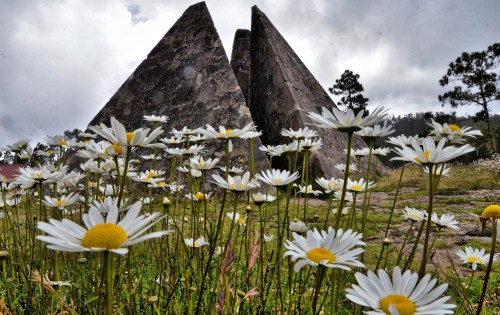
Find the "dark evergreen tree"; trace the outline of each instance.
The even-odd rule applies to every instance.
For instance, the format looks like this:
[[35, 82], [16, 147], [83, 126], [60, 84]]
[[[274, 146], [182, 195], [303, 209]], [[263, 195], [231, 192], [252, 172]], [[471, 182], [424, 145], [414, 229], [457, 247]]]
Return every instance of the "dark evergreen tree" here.
[[448, 103], [455, 108], [459, 106], [475, 105], [480, 107], [480, 111], [476, 113], [475, 117], [477, 121], [485, 121], [487, 128], [484, 134], [487, 141], [490, 154], [496, 152], [495, 135], [495, 130], [493, 130], [490, 118], [490, 104], [500, 100], [500, 90], [498, 86], [499, 79], [500, 51], [500, 43], [496, 43], [488, 47], [485, 51], [469, 53], [465, 52], [453, 62], [449, 66], [447, 72], [439, 82], [441, 86], [445, 86], [449, 84], [455, 84], [454, 89], [438, 96], [443, 105]]
[[341, 96], [340, 101], [337, 102], [337, 106], [344, 106], [345, 110], [349, 108], [353, 110], [355, 114], [356, 114], [362, 110], [366, 110], [365, 114], [367, 114], [366, 107], [369, 99], [365, 97], [360, 93], [364, 91], [362, 84], [357, 80], [361, 77], [359, 74], [355, 74], [349, 70], [345, 70], [341, 77], [335, 81], [335, 83], [332, 88], [329, 88], [329, 92], [337, 96]]

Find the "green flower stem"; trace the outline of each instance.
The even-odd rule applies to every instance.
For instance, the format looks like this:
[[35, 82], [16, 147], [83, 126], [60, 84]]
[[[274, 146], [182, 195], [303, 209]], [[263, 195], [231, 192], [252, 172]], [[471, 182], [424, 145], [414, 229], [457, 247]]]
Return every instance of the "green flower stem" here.
[[[217, 225], [215, 233], [210, 237], [209, 252], [207, 261], [205, 269], [202, 275], [202, 279], [206, 279], [210, 271], [211, 262], [215, 252], [216, 248], [217, 240], [222, 228], [222, 219], [224, 214], [225, 202], [227, 194], [227, 190], [224, 190], [222, 202]], [[201, 281], [201, 285], [196, 306], [196, 310], [195, 314], [200, 314], [200, 310], [203, 298], [203, 293], [208, 281]], [[212, 298], [209, 303], [212, 304]]]
[[457, 308], [455, 312], [456, 314], [460, 314], [460, 311], [462, 308], [465, 300], [468, 300], [468, 298], [472, 284], [474, 276], [475, 270], [472, 270], [472, 273], [469, 280], [468, 286], [467, 286], [465, 294], [461, 297], [461, 302], [459, 306]]
[[431, 220], [433, 209], [434, 196], [433, 175], [432, 176], [434, 164], [428, 164], [429, 174], [429, 201], [427, 211], [427, 218], [426, 231], [424, 240], [423, 249], [422, 259], [418, 274], [420, 279], [424, 277], [426, 270], [426, 266], [427, 262], [426, 258], [428, 255], [428, 245], [430, 236], [431, 226], [432, 220]]
[[480, 298], [478, 303], [478, 307], [476, 313], [476, 315], [480, 315], [481, 313], [485, 298], [489, 279], [492, 268], [493, 263], [495, 254], [496, 243], [497, 237], [497, 228], [498, 220], [494, 218], [493, 217], [492, 226], [492, 238], [489, 261], [486, 269], [484, 279], [483, 286]]
[[416, 252], [418, 245], [420, 239], [423, 232], [425, 223], [427, 221], [422, 221], [421, 225], [420, 225], [418, 233], [413, 246], [412, 251], [408, 257], [408, 258], [405, 263], [403, 270], [408, 270], [412, 262]]
[[438, 226], [438, 228], [434, 238], [430, 246], [429, 245], [429, 250], [428, 254], [426, 258], [426, 260], [429, 260], [431, 255], [432, 249], [435, 243], [435, 242], [437, 239], [442, 228], [443, 227]]
[[[353, 132], [347, 132], [347, 148], [346, 163], [344, 175], [344, 181], [341, 195], [339, 203], [340, 206], [338, 208], [342, 207], [343, 208], [345, 200], [346, 190], [347, 192], [347, 186], [349, 175], [349, 166], [351, 154], [352, 142], [353, 136]], [[335, 230], [338, 230], [340, 224], [341, 212], [343, 211], [337, 211], [335, 225]]]
[[390, 214], [385, 232], [384, 238], [387, 238], [388, 236], [390, 225], [392, 221], [393, 214], [395, 209], [395, 207], [401, 186], [403, 176], [406, 164], [403, 164], [402, 168], [401, 169], [400, 175], [397, 187]]
[[[399, 265], [403, 256], [404, 249], [407, 243], [408, 238], [411, 232], [411, 230], [415, 222], [416, 221], [411, 221], [411, 223], [410, 227], [407, 232], [400, 250], [398, 254], [397, 260], [396, 261], [396, 265]], [[377, 268], [374, 269], [377, 270]], [[379, 260], [380, 262], [380, 259]], [[378, 267], [378, 264], [377, 265]]]
[[113, 254], [108, 251], [104, 251], [104, 260], [105, 280], [104, 278], [105, 284], [105, 315], [111, 315], [113, 312], [113, 258]]
[[277, 216], [278, 228], [277, 247], [276, 262], [276, 266], [274, 270], [273, 269], [273, 274], [277, 274], [277, 293], [279, 296], [280, 304], [281, 308], [279, 309], [283, 310], [284, 308], [282, 295], [281, 288], [281, 254], [280, 256], [281, 250], [281, 246], [283, 242], [283, 236], [282, 229], [280, 229], [280, 223], [281, 225], [280, 216], [280, 202], [279, 189], [280, 188], [276, 187], [277, 201]]
[[318, 267], [315, 284], [314, 293], [312, 304], [313, 315], [317, 314], [316, 313], [317, 303], [320, 291], [321, 291], [321, 286], [327, 270], [325, 266], [321, 265], [318, 265]]
[[358, 192], [354, 191], [352, 191], [353, 200], [351, 208], [350, 216], [348, 220], [346, 220], [345, 225], [345, 227], [344, 227], [346, 230], [350, 228], [354, 230], [356, 230], [357, 221], [356, 216], [356, 204], [357, 196]]
[[[330, 192], [329, 202], [328, 203], [327, 212], [323, 229], [326, 230], [327, 230], [327, 227], [329, 216], [332, 211], [332, 205], [334, 193], [332, 192], [334, 191]], [[339, 211], [339, 209], [336, 210]]]
[[[128, 166], [131, 156], [131, 149], [133, 149], [129, 146], [127, 146], [127, 150], [123, 174], [122, 174], [118, 197], [117, 206], [119, 209], [121, 204], [123, 196], [124, 188], [126, 182], [127, 176]], [[117, 172], [119, 172], [119, 167], [117, 163]]]
[[[363, 237], [363, 241], [367, 240], [366, 239], [366, 223], [369, 205], [368, 194], [368, 185], [370, 177], [371, 165], [371, 161], [374, 143], [374, 140], [370, 140], [369, 143], [369, 152], [367, 165], [365, 177], [365, 188], [364, 193], [363, 204], [361, 208], [362, 210], [361, 229]], [[364, 262], [364, 253], [362, 253], [361, 256], [361, 262], [365, 263]]]

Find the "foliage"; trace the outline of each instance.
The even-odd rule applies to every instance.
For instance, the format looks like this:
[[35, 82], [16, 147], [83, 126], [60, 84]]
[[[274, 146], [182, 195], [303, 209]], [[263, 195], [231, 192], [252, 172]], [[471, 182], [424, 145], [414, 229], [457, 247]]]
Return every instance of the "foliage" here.
[[480, 107], [480, 111], [476, 113], [475, 120], [487, 122], [487, 133], [485, 136], [490, 139], [489, 148], [490, 153], [496, 152], [496, 147], [494, 139], [494, 130], [491, 125], [490, 120], [490, 107], [492, 103], [500, 100], [500, 91], [498, 84], [500, 77], [498, 74], [498, 68], [500, 64], [500, 43], [494, 43], [484, 51], [469, 53], [465, 52], [449, 65], [447, 72], [439, 82], [441, 86], [445, 86], [449, 84], [455, 84], [454, 89], [439, 96], [439, 100], [444, 104], [448, 103], [455, 108], [459, 106], [475, 105]]
[[345, 109], [352, 109], [354, 112], [356, 114], [362, 110], [366, 110], [367, 102], [368, 104], [369, 99], [365, 97], [360, 93], [364, 91], [362, 84], [358, 81], [361, 75], [355, 74], [349, 70], [345, 70], [341, 77], [335, 81], [335, 83], [332, 88], [329, 88], [329, 92], [337, 96], [341, 96], [340, 100], [337, 104], [345, 107]]

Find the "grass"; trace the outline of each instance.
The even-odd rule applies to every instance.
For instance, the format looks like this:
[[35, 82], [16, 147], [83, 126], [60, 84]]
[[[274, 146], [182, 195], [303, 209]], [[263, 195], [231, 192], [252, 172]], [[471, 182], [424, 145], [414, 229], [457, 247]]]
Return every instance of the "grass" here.
[[[292, 271], [294, 263], [289, 257], [283, 258], [284, 248], [278, 253], [278, 228], [283, 227], [287, 195], [281, 190], [281, 202], [260, 208], [243, 198], [236, 202], [234, 193], [214, 193], [206, 208], [203, 202], [190, 202], [182, 195], [169, 195], [173, 205], [165, 209], [161, 201], [164, 192], [155, 191], [153, 204], [143, 206], [142, 213], [164, 212], [167, 216], [159, 225], [176, 231], [170, 235], [134, 245], [128, 256], [114, 255], [114, 312], [136, 314], [193, 313], [200, 301], [203, 311], [207, 313], [242, 314], [277, 313], [282, 307], [279, 300], [280, 295], [287, 301], [283, 311], [311, 313], [319, 271], [317, 267], [305, 267], [299, 274]], [[6, 209], [15, 214], [15, 220], [0, 222], [2, 245], [8, 244], [9, 256], [2, 258], [2, 269], [0, 285], [0, 299], [14, 314], [27, 313], [34, 314], [66, 312], [70, 314], [100, 314], [100, 307], [104, 304], [103, 259], [99, 253], [57, 253], [62, 280], [71, 280], [72, 286], [54, 285], [43, 290], [39, 280], [33, 279], [32, 271], [37, 270], [53, 279], [55, 266], [55, 253], [33, 238], [40, 232], [34, 229], [34, 224], [40, 220], [37, 201], [28, 193], [20, 206]], [[395, 242], [381, 256], [384, 234], [401, 170], [390, 170], [388, 175], [377, 179], [377, 189], [373, 194], [381, 194], [380, 204], [372, 203], [367, 215], [365, 236], [366, 242], [364, 257], [367, 268], [373, 270], [381, 257], [381, 266], [392, 268], [410, 224], [401, 218], [401, 210], [406, 206], [424, 210], [427, 206], [426, 176], [419, 168], [407, 167], [403, 179], [403, 191], [396, 205], [389, 236]], [[498, 195], [480, 195], [472, 198], [463, 196], [468, 192], [480, 189], [499, 189], [498, 182], [479, 167], [452, 166], [451, 174], [473, 174], [481, 180], [480, 184], [468, 179], [458, 181], [445, 178], [441, 180], [434, 208], [441, 213], [481, 213], [485, 206], [499, 201]], [[344, 289], [356, 281], [352, 272], [327, 270], [324, 281], [319, 289], [327, 312], [337, 302], [337, 314], [352, 314], [355, 306], [345, 298]], [[288, 208], [290, 220], [304, 220], [310, 229], [333, 225], [333, 215], [328, 207], [328, 198], [311, 200], [304, 214], [304, 199], [300, 204], [292, 197]], [[468, 238], [464, 244], [457, 244], [453, 240], [457, 232], [444, 230], [432, 249], [439, 255], [444, 252], [453, 253], [466, 245], [478, 248], [489, 248], [490, 242], [487, 238]], [[454, 266], [458, 272], [443, 265], [444, 270], [432, 274], [442, 281], [450, 281], [452, 300], [457, 303], [462, 295], [461, 282], [467, 281], [470, 270], [460, 265]], [[222, 217], [222, 231], [211, 254], [210, 245], [199, 248], [184, 246], [184, 239], [215, 235], [219, 213]], [[342, 218], [340, 227], [361, 229], [362, 193], [358, 198], [356, 225], [349, 224], [355, 220], [348, 214]], [[232, 227], [225, 214], [234, 210], [243, 216], [253, 216], [244, 225]], [[473, 281], [469, 301], [476, 302], [484, 274], [479, 271]], [[142, 184], [131, 184], [129, 196], [139, 196], [148, 192]], [[490, 287], [497, 288], [499, 280], [499, 264], [495, 262]], [[275, 240], [264, 244], [258, 243], [261, 226], [265, 235], [274, 235]], [[412, 232], [406, 245], [405, 256], [412, 248], [416, 232]], [[290, 230], [285, 226], [283, 241], [294, 239]], [[500, 306], [500, 302], [490, 302], [485, 314]], [[418, 270], [420, 251], [411, 265], [412, 270]], [[264, 289], [258, 295], [245, 298], [245, 294]], [[203, 221], [192, 219], [196, 212]], [[0, 303], [0, 312], [7, 313], [5, 308]], [[81, 204], [73, 210], [84, 211]], [[460, 222], [466, 226], [471, 226], [472, 222]], [[169, 220], [174, 220], [175, 225], [168, 225]]]

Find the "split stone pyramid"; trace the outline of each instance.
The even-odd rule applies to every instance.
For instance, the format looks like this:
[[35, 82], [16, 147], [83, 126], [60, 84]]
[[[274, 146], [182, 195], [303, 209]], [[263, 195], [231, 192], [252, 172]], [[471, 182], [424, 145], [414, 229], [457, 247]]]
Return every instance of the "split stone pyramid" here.
[[[334, 103], [269, 20], [255, 5], [252, 9], [252, 30], [238, 30], [235, 36], [231, 64], [228, 59], [205, 3], [201, 2], [189, 7], [102, 109], [88, 125], [97, 125], [102, 122], [109, 126], [110, 117], [114, 116], [130, 130], [146, 126], [142, 115], [166, 115], [171, 119], [162, 128], [169, 132], [172, 128], [179, 130], [186, 126], [193, 129], [209, 124], [215, 127], [240, 128], [253, 121], [263, 135], [255, 141], [255, 147], [265, 144], [283, 144], [291, 142], [280, 135], [282, 128], [296, 129], [305, 127], [314, 128], [307, 116], [308, 112], [320, 113], [323, 106], [328, 108], [335, 107]], [[325, 145], [310, 161], [311, 176], [340, 177], [341, 173], [333, 165], [344, 162], [346, 143], [346, 136], [334, 130], [316, 128]], [[248, 141], [236, 139], [231, 157], [234, 164], [241, 159], [248, 165]], [[211, 141], [207, 146], [206, 156], [224, 158], [224, 141]], [[268, 158], [257, 148], [255, 152], [256, 170], [269, 168]], [[357, 137], [354, 147], [365, 147], [364, 141]]]

